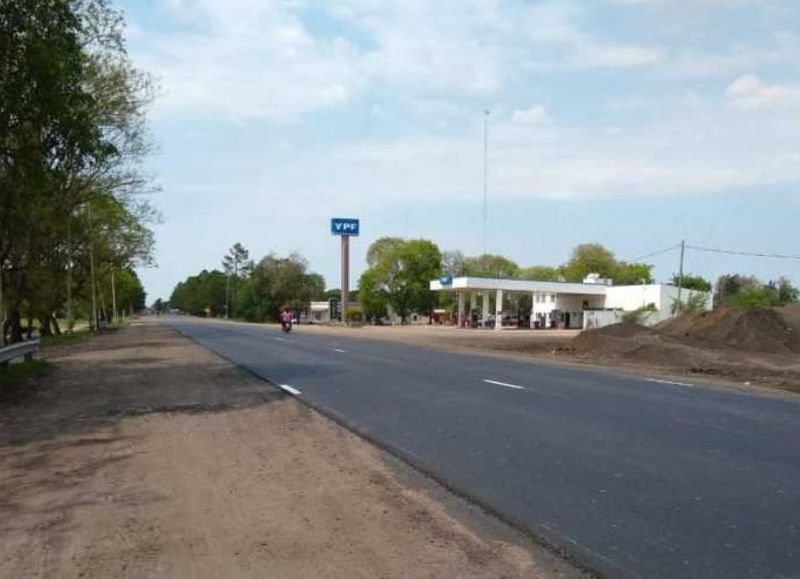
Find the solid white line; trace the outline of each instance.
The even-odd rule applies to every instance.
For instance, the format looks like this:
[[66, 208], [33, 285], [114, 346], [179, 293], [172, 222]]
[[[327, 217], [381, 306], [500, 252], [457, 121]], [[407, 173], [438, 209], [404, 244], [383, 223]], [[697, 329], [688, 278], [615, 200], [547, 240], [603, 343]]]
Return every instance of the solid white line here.
[[336, 348], [334, 348], [334, 352], [335, 351], [339, 353], [347, 353], [347, 351], [342, 349]]
[[279, 385], [279, 388], [293, 395], [297, 396], [301, 394], [301, 391], [292, 387], [288, 385], [282, 384]]
[[490, 384], [496, 385], [512, 389], [520, 390], [525, 389], [521, 386], [511, 384], [493, 380], [487, 379], [483, 379], [483, 382]]
[[666, 380], [652, 378], [648, 378], [646, 381], [663, 384], [679, 386], [691, 388], [695, 388], [697, 385], [692, 384]]

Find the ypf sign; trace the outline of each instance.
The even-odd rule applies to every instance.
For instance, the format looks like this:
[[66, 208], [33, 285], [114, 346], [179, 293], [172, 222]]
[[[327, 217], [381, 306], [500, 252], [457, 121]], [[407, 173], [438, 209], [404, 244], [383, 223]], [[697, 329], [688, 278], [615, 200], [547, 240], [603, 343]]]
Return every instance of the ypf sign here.
[[349, 303], [349, 241], [350, 237], [357, 237], [359, 234], [360, 224], [358, 219], [346, 218], [331, 218], [331, 233], [341, 238], [341, 312], [340, 316], [341, 321], [346, 321], [344, 313]]
[[331, 218], [331, 232], [333, 235], [344, 236], [359, 236], [359, 228], [360, 224], [358, 219], [346, 218]]

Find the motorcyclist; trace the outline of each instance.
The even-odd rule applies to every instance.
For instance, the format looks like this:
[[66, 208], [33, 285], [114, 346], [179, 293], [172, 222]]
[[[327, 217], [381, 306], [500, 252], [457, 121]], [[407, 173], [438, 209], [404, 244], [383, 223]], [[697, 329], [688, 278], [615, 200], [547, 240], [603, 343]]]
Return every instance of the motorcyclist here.
[[280, 320], [282, 328], [286, 331], [291, 330], [293, 316], [291, 311], [288, 308], [284, 307], [280, 315]]

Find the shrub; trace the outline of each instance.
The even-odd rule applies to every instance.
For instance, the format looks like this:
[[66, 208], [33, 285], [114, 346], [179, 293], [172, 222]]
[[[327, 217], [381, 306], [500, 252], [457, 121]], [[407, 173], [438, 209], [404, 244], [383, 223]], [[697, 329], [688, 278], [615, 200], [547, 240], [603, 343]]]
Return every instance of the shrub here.
[[646, 317], [651, 313], [657, 311], [656, 307], [654, 303], [650, 303], [646, 305], [629, 312], [625, 312], [622, 316], [623, 323], [632, 323], [638, 325], [643, 325]]

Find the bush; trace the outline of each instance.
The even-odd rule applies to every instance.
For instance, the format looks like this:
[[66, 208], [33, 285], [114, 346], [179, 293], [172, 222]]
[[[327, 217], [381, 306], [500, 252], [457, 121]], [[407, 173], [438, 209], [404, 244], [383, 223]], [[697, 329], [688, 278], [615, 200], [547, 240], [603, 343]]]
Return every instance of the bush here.
[[344, 309], [344, 315], [346, 323], [361, 323], [363, 320], [363, 312], [361, 307], [355, 306], [350, 306]]
[[622, 316], [623, 322], [639, 325], [643, 325], [646, 317], [651, 313], [657, 311], [656, 307], [654, 303], [650, 303], [646, 305], [629, 312], [625, 312]]
[[695, 315], [705, 311], [709, 297], [707, 294], [701, 293], [691, 294], [685, 301], [680, 302], [676, 299], [672, 300], [671, 311], [672, 315]]

